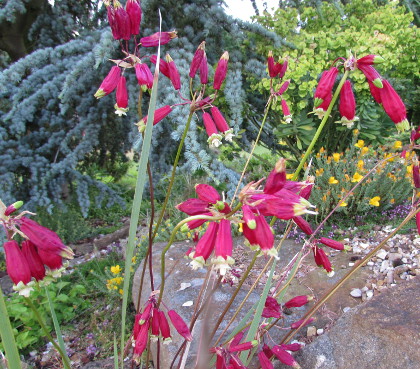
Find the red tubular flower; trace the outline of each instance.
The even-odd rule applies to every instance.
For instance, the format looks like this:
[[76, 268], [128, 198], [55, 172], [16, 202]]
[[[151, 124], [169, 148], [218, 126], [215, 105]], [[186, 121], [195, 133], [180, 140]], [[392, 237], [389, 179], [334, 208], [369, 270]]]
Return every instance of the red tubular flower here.
[[344, 250], [344, 244], [340, 242], [328, 238], [322, 237], [319, 240], [321, 243], [331, 248], [338, 250]]
[[133, 35], [138, 35], [140, 32], [140, 25], [142, 17], [142, 10], [140, 5], [139, 0], [127, 0], [126, 7], [126, 11], [129, 16], [130, 22], [130, 33]]
[[152, 318], [151, 331], [151, 338], [155, 340], [159, 337], [160, 328], [159, 319], [159, 311], [157, 308], [153, 308]]
[[72, 259], [74, 255], [73, 251], [68, 247], [64, 245], [58, 235], [54, 232], [47, 228], [42, 226], [36, 222], [31, 219], [22, 216], [19, 220], [20, 229], [38, 249], [38, 254], [40, 250], [41, 251], [49, 252], [70, 259]]
[[280, 96], [288, 89], [290, 82], [290, 80], [286, 80], [281, 86], [278, 92], [276, 92], [277, 97], [278, 96]]
[[296, 362], [292, 355], [283, 349], [279, 346], [278, 347], [277, 345], [272, 347], [272, 350], [275, 356], [284, 364], [290, 366], [297, 369], [300, 368], [299, 364]]
[[305, 186], [298, 192], [299, 196], [303, 197], [304, 199], [309, 200], [314, 184], [314, 178], [313, 176], [309, 176], [307, 181], [306, 182], [302, 182]]
[[153, 305], [151, 302], [148, 302], [142, 314], [141, 315], [139, 322], [140, 325], [144, 324], [145, 322], [149, 320], [152, 311]]
[[31, 281], [31, 271], [27, 260], [21, 250], [18, 243], [15, 240], [5, 242], [3, 246], [5, 254], [6, 262], [6, 269], [9, 276], [15, 285], [17, 285], [21, 282], [26, 285]]
[[365, 76], [367, 80], [371, 82], [377, 87], [381, 89], [383, 86], [380, 75], [375, 68], [370, 65], [364, 64], [358, 64], [357, 66], [359, 70], [363, 71], [362, 72]]
[[148, 321], [141, 325], [135, 344], [133, 356], [133, 359], [138, 365], [139, 363], [142, 355], [147, 346], [147, 344], [149, 336], [149, 330], [150, 322]]
[[205, 184], [198, 184], [195, 186], [195, 190], [200, 200], [204, 201], [208, 203], [214, 204], [221, 200], [221, 198], [217, 190], [213, 187], [209, 185]]
[[417, 143], [416, 142], [420, 137], [420, 127], [416, 128], [418, 129], [412, 130], [410, 137], [410, 142], [413, 144]]
[[301, 296], [297, 296], [288, 301], [284, 304], [284, 307], [289, 308], [296, 307], [300, 307], [306, 304], [314, 298], [311, 296], [303, 295]]
[[315, 92], [314, 99], [315, 97], [314, 103], [315, 107], [319, 107], [322, 103], [332, 92], [336, 78], [338, 74], [338, 69], [335, 67], [331, 67], [328, 71], [324, 71], [319, 82]]
[[224, 117], [220, 111], [216, 106], [213, 106], [210, 110], [216, 126], [218, 130], [224, 134], [224, 137], [226, 141], [232, 142], [233, 134], [233, 129], [229, 128], [229, 127]]
[[263, 215], [259, 215], [255, 217], [256, 225], [256, 229], [250, 229], [247, 224], [243, 224], [243, 234], [250, 244], [251, 248], [259, 247], [262, 252], [266, 255], [277, 257], [277, 252], [274, 246], [274, 236], [272, 230], [270, 226]]
[[274, 297], [268, 296], [265, 303], [265, 306], [262, 313], [262, 317], [269, 318], [280, 318], [282, 315], [281, 311], [281, 307], [280, 305]]
[[250, 206], [245, 204], [242, 207], [243, 216], [243, 220], [249, 229], [253, 230], [255, 229], [257, 225], [256, 224], [255, 216]]
[[261, 366], [262, 369], [274, 369], [274, 367], [271, 361], [266, 355], [264, 351], [260, 351], [257, 355], [258, 355], [259, 362]]
[[[166, 105], [156, 110], [155, 111], [154, 116], [153, 125], [155, 125], [165, 118], [172, 111], [172, 107], [168, 105]], [[146, 127], [148, 117], [147, 115], [144, 117], [137, 123], [136, 124], [140, 133], [144, 131]]]
[[173, 325], [179, 334], [186, 340], [191, 342], [193, 337], [192, 336], [190, 331], [187, 325], [178, 313], [173, 310], [169, 310], [167, 313]]
[[4, 214], [5, 216], [9, 216], [10, 215], [20, 208], [23, 204], [23, 201], [18, 201], [10, 205], [5, 209]]
[[409, 124], [406, 113], [406, 108], [403, 102], [397, 92], [393, 88], [387, 80], [383, 80], [383, 87], [380, 91], [380, 94], [383, 108], [387, 114], [396, 125], [398, 131], [403, 131], [409, 129]]
[[378, 104], [382, 104], [381, 95], [381, 89], [377, 87], [370, 81], [368, 81], [369, 88], [372, 96], [374, 99]]
[[[181, 230], [183, 232], [187, 232], [199, 227], [209, 220], [206, 219], [197, 219], [188, 222], [182, 225]], [[206, 212], [208, 213], [204, 213], [201, 215], [206, 215], [210, 216], [214, 215], [210, 212]]]
[[121, 72], [120, 68], [117, 66], [113, 66], [110, 71], [101, 84], [99, 88], [94, 95], [98, 99], [103, 97], [111, 93], [117, 86], [120, 80]]
[[135, 316], [135, 320], [133, 328], [133, 338], [135, 342], [137, 338], [140, 331], [141, 325], [139, 323], [141, 316], [141, 314], [136, 314]]
[[63, 265], [63, 261], [61, 256], [47, 251], [43, 251], [42, 249], [38, 249], [37, 251], [40, 258], [43, 264], [47, 266], [51, 271], [59, 270]]
[[234, 259], [232, 258], [233, 246], [233, 238], [232, 240], [230, 221], [226, 219], [221, 219], [215, 242], [215, 257], [212, 261], [213, 264], [215, 264], [215, 268], [218, 269], [221, 275], [225, 275], [228, 269], [230, 269], [230, 265], [234, 264]]
[[207, 57], [205, 51], [201, 62], [199, 71], [200, 79], [200, 83], [204, 85], [206, 85], [208, 82], [208, 70]]
[[168, 64], [169, 70], [170, 79], [174, 88], [174, 89], [178, 91], [181, 87], [181, 83], [180, 76], [179, 72], [173, 60], [168, 53], [167, 55], [166, 53], [166, 60]]
[[229, 348], [229, 352], [238, 352], [242, 351], [249, 350], [258, 345], [258, 341], [257, 340], [253, 340], [253, 341], [246, 342], [233, 346], [231, 345]]
[[327, 256], [324, 251], [316, 246], [313, 249], [314, 256], [315, 262], [318, 266], [322, 267], [329, 273], [333, 271], [331, 264]]
[[267, 62], [268, 68], [268, 70], [270, 78], [272, 78], [276, 77], [279, 71], [277, 67], [276, 69], [276, 64], [274, 61], [273, 52], [270, 50], [268, 54]]
[[200, 67], [201, 66], [205, 51], [205, 41], [203, 41], [198, 47], [193, 57], [193, 59], [191, 63], [190, 68], [189, 74], [190, 78], [193, 78]]
[[229, 55], [227, 51], [225, 51], [221, 57], [217, 65], [214, 77], [213, 86], [214, 90], [219, 90], [226, 76], [227, 72], [228, 65]]
[[327, 111], [332, 100], [332, 93], [329, 93], [322, 102], [319, 106], [318, 105], [314, 111], [314, 113], [318, 118], [322, 119], [325, 115]]
[[355, 100], [350, 81], [346, 80], [340, 92], [339, 111], [342, 117], [340, 121], [342, 124], [347, 126], [347, 128], [351, 128], [354, 124], [354, 121], [358, 120], [358, 117], [355, 116], [356, 109], [356, 105]]
[[113, 36], [113, 37], [115, 40], [119, 40], [121, 37], [119, 32], [117, 23], [115, 17], [115, 11], [113, 7], [107, 2], [104, 2], [107, 9], [107, 13], [108, 21], [110, 25]]
[[301, 327], [301, 326], [305, 326], [309, 324], [315, 320], [314, 318], [309, 318], [303, 325], [304, 319], [302, 319], [298, 321], [291, 324], [291, 329], [297, 329]]
[[302, 347], [302, 345], [298, 343], [294, 343], [292, 344], [281, 344], [280, 347], [285, 350], [289, 351], [293, 351], [294, 352], [299, 351]]
[[204, 234], [200, 239], [197, 244], [194, 253], [190, 254], [193, 260], [192, 259], [191, 265], [193, 269], [197, 269], [199, 267], [203, 267], [213, 251], [214, 250], [217, 233], [219, 225], [217, 222], [210, 222]]
[[310, 236], [313, 234], [313, 231], [309, 223], [303, 218], [299, 216], [292, 218], [296, 225], [306, 234]]
[[[160, 72], [168, 78], [170, 78], [170, 74], [169, 67], [167, 62], [161, 58], [159, 64], [159, 68]], [[157, 55], [153, 55], [150, 57], [150, 61], [154, 64], [156, 65], [157, 59]]]
[[226, 360], [224, 352], [216, 351], [216, 357], [217, 355], [216, 362], [216, 369], [228, 369], [226, 362]]
[[412, 170], [414, 186], [416, 188], [420, 188], [420, 170], [418, 162], [414, 164], [413, 165]]
[[163, 311], [159, 311], [159, 319], [160, 331], [163, 339], [163, 343], [166, 344], [170, 343], [172, 341], [169, 324], [165, 315]]
[[208, 142], [210, 147], [214, 147], [216, 148], [220, 146], [222, 137], [218, 132], [215, 123], [212, 118], [210, 114], [204, 111], [203, 116], [203, 120], [204, 124], [207, 134], [209, 137], [207, 141]]
[[35, 245], [29, 240], [22, 241], [22, 252], [26, 259], [28, 263], [30, 270], [32, 278], [33, 277], [38, 281], [42, 280], [46, 275], [44, 264], [41, 259], [37, 252]]
[[116, 109], [115, 113], [120, 116], [125, 115], [128, 110], [128, 94], [126, 84], [126, 78], [122, 75], [119, 82], [117, 86], [116, 95], [116, 103], [114, 107]]
[[266, 344], [264, 344], [262, 349], [265, 354], [269, 360], [270, 359], [274, 356], [274, 355], [270, 347]]
[[243, 337], [244, 337], [245, 333], [244, 331], [241, 331], [237, 333], [234, 337], [230, 343], [230, 344], [229, 348], [231, 346], [235, 346], [239, 344]]
[[135, 71], [137, 80], [139, 85], [141, 86], [145, 86], [149, 89], [151, 89], [153, 85], [153, 76], [147, 64], [141, 63], [139, 63], [135, 65]]
[[382, 63], [385, 61], [381, 56], [375, 55], [369, 54], [371, 55], [367, 55], [359, 59], [357, 59], [357, 64], [365, 64], [369, 65]]
[[283, 78], [287, 70], [288, 65], [288, 61], [287, 59], [281, 64], [280, 62], [278, 65], [278, 74], [279, 78]]
[[140, 42], [143, 47], [157, 47], [159, 44], [159, 37], [160, 39], [160, 45], [164, 45], [168, 43], [173, 39], [177, 37], [177, 32], [175, 31], [172, 31], [168, 32], [158, 32], [150, 36], [144, 37], [140, 39]]
[[128, 40], [131, 38], [131, 23], [130, 18], [128, 14], [124, 9], [118, 0], [114, 0], [113, 3], [114, 7], [115, 21], [117, 25], [118, 32], [121, 39]]
[[202, 214], [208, 211], [208, 207], [209, 203], [208, 202], [201, 199], [193, 198], [191, 198], [177, 205], [176, 206], [177, 209], [191, 216], [193, 215], [197, 215]]
[[420, 235], [420, 213], [416, 213], [416, 217], [415, 215], [416, 220], [416, 224], [419, 235]]
[[284, 115], [283, 119], [284, 119], [286, 123], [290, 123], [292, 121], [292, 117], [289, 106], [288, 105], [286, 101], [287, 100], [282, 99], [281, 102], [283, 114]]
[[266, 181], [264, 188], [264, 193], [269, 194], [273, 194], [282, 189], [286, 182], [286, 159], [280, 158], [276, 163], [274, 169], [270, 173]]
[[242, 362], [236, 355], [230, 355], [229, 365], [230, 364], [227, 368], [230, 369], [247, 369], [247, 368]]

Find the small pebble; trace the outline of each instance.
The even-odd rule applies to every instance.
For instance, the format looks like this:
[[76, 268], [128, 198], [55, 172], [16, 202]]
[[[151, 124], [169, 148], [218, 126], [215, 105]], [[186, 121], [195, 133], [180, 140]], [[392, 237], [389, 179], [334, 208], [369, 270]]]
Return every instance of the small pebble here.
[[360, 289], [356, 288], [354, 289], [350, 292], [350, 294], [351, 296], [357, 298], [363, 297], [362, 296], [362, 291]]
[[344, 314], [345, 313], [351, 310], [353, 308], [349, 307], [344, 307], [343, 310]]
[[316, 334], [318, 335], [322, 335], [324, 333], [324, 329], [317, 329]]
[[385, 259], [388, 254], [388, 252], [384, 250], [380, 250], [376, 255], [378, 259], [379, 258], [383, 260]]
[[307, 329], [307, 337], [309, 337], [316, 336], [317, 332], [317, 330], [315, 326], [309, 326]]

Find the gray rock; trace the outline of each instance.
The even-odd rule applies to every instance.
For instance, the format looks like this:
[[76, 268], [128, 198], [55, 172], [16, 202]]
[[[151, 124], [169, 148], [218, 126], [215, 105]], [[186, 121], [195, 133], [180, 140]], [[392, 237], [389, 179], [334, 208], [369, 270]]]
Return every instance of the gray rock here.
[[416, 278], [411, 281], [389, 289], [365, 303], [350, 311], [341, 317], [330, 331], [319, 337], [312, 343], [304, 348], [296, 357], [302, 368], [309, 369], [390, 369], [418, 369], [420, 361], [420, 333], [418, 329], [420, 322], [420, 311], [418, 307], [420, 303], [420, 278]]

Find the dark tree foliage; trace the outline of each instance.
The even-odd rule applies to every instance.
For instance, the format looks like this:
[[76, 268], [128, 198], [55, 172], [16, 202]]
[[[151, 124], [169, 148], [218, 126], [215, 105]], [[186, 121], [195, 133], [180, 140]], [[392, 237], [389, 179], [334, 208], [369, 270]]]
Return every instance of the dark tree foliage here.
[[[85, 0], [77, 1], [57, 0], [52, 4], [47, 0], [5, 0], [0, 7], [0, 61], [5, 69], [0, 74], [0, 196], [5, 203], [24, 199], [27, 207], [33, 209], [40, 206], [50, 209], [65, 202], [66, 197], [76, 194], [83, 213], [86, 215], [92, 200], [89, 196], [89, 188], [94, 185], [100, 189], [97, 201], [99, 205], [106, 197], [109, 204], [117, 199], [113, 191], [95, 178], [93, 168], [98, 168], [117, 178], [121, 173], [126, 153], [133, 147], [138, 150], [140, 140], [133, 124], [139, 119], [136, 113], [136, 101], [139, 89], [133, 73], [129, 73], [130, 112], [124, 118], [114, 114], [114, 96], [110, 95], [98, 101], [92, 96], [113, 64], [107, 60], [121, 57], [118, 42], [114, 41], [106, 21], [106, 11], [100, 2]], [[236, 21], [224, 13], [221, 1], [211, 0], [183, 1], [163, 0], [143, 0], [142, 5], [143, 10], [142, 37], [158, 31], [158, 9], [162, 12], [163, 30], [177, 29], [179, 38], [164, 46], [163, 53], [170, 52], [182, 75], [184, 97], [189, 94], [187, 76], [192, 55], [200, 42], [206, 39], [209, 64], [214, 67], [223, 51], [228, 50], [230, 54], [229, 72], [223, 92], [217, 102], [236, 133], [243, 128], [249, 128], [247, 134], [242, 136], [241, 145], [247, 145], [255, 136], [261, 114], [249, 119], [249, 111], [256, 111], [249, 102], [262, 105], [256, 110], [262, 112], [263, 104], [247, 92], [246, 73], [258, 71], [265, 73], [264, 58], [257, 58], [245, 32], [261, 33], [273, 47], [278, 47], [284, 42], [279, 37], [257, 25]], [[215, 182], [226, 183], [226, 189], [231, 190], [238, 177], [237, 173], [216, 160], [217, 155], [207, 147], [205, 133], [200, 122], [197, 118], [193, 123], [186, 141], [181, 170], [192, 172], [203, 169]], [[188, 107], [179, 107], [163, 122], [155, 127], [151, 160], [155, 174], [164, 175], [169, 171], [188, 112]], [[178, 103], [179, 99], [166, 79], [161, 77], [159, 88], [159, 106]], [[147, 108], [147, 94], [142, 108]], [[268, 132], [264, 140], [271, 141]], [[155, 52], [147, 50], [143, 55]]]

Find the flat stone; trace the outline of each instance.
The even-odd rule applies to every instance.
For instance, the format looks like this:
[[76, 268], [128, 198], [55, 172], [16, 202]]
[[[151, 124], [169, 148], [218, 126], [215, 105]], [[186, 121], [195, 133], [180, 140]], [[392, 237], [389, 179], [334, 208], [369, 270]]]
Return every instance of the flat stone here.
[[372, 369], [418, 369], [420, 360], [420, 332], [418, 328], [420, 320], [420, 278], [417, 277], [410, 281], [388, 289], [370, 300], [343, 315], [330, 330], [305, 347], [295, 356], [302, 368], [311, 369]]

